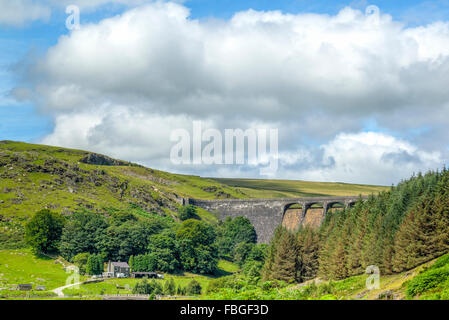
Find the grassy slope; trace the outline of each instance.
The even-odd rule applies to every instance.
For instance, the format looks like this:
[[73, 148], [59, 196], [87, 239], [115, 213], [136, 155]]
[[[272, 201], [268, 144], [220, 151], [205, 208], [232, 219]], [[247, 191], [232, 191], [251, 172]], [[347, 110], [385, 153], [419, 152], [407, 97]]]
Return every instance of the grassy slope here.
[[214, 180], [228, 186], [240, 189], [243, 192], [253, 198], [268, 198], [291, 197], [335, 196], [366, 195], [379, 192], [387, 189], [387, 187], [366, 185], [340, 183], [336, 182], [315, 182], [291, 180], [272, 180], [250, 179], [241, 179], [215, 178]]
[[[362, 299], [366, 300], [385, 299], [390, 295], [390, 299], [449, 299], [449, 277], [445, 281], [441, 281], [433, 287], [429, 288], [422, 293], [413, 297], [407, 296], [406, 290], [410, 285], [412, 281], [417, 281], [421, 276], [429, 273], [429, 269], [440, 259], [434, 259], [411, 270], [396, 274], [384, 276], [380, 276], [380, 289], [367, 290], [365, 286], [368, 275], [364, 275], [352, 277], [346, 279], [335, 283], [337, 292], [332, 297], [339, 299]], [[449, 268], [449, 264], [444, 267]], [[425, 280], [420, 282], [427, 282]]]
[[[135, 165], [128, 164], [111, 166], [86, 164], [79, 161], [89, 154], [85, 151], [16, 142], [0, 142], [0, 242], [6, 243], [20, 233], [23, 224], [37, 211], [46, 207], [58, 212], [66, 213], [74, 211], [81, 207], [98, 210], [105, 207], [128, 208], [131, 203], [138, 205], [147, 211], [174, 216], [179, 206], [176, 201], [180, 197], [215, 198], [219, 196], [240, 197], [240, 192], [214, 181], [193, 176], [172, 174]], [[209, 222], [217, 221], [214, 216], [204, 211], [199, 211], [200, 216]]]
[[67, 277], [71, 274], [65, 272], [63, 263], [68, 264], [59, 258], [58, 261], [52, 258], [44, 256], [36, 256], [28, 249], [20, 249], [18, 250], [0, 250], [0, 288], [7, 289], [13, 288], [16, 284], [32, 284], [34, 289], [38, 285], [44, 285], [47, 291], [65, 285]]
[[[32, 284], [34, 289], [38, 285], [44, 285], [48, 291], [65, 285], [67, 278], [72, 273], [66, 273], [62, 264], [57, 262], [62, 260], [64, 264], [69, 264], [60, 258], [56, 259], [44, 256], [36, 256], [28, 249], [19, 249], [17, 250], [0, 250], [0, 300], [2, 296], [10, 298], [19, 297], [26, 297], [26, 292], [10, 291], [18, 284]], [[69, 288], [63, 291], [65, 295], [87, 296], [94, 297], [102, 293], [107, 294], [129, 294], [132, 290], [124, 289], [117, 289], [117, 286], [124, 287], [127, 285], [131, 289], [139, 279], [108, 279], [103, 282], [80, 285], [79, 289]], [[174, 279], [176, 286], [180, 285], [184, 288], [193, 278], [201, 284], [205, 291], [210, 280], [221, 276], [230, 274], [239, 271], [239, 267], [235, 264], [224, 260], [219, 260], [218, 269], [216, 276], [209, 276], [186, 273], [179, 275], [165, 275], [165, 280], [159, 280], [163, 286], [164, 281]], [[86, 276], [81, 276], [80, 281], [86, 280]], [[49, 293], [38, 292], [44, 295]], [[52, 296], [48, 296], [45, 298], [52, 298]], [[37, 292], [31, 292], [32, 295]]]
[[[178, 205], [175, 201], [177, 196], [207, 199], [222, 198], [238, 198], [283, 197], [317, 195], [353, 195], [375, 193], [386, 188], [382, 187], [354, 185], [337, 183], [320, 183], [297, 181], [263, 180], [212, 179], [186, 175], [173, 174], [130, 164], [110, 166], [87, 164], [80, 162], [89, 152], [78, 150], [8, 141], [0, 141], [0, 215], [18, 220], [26, 220], [35, 212], [43, 207], [47, 207], [59, 212], [73, 211], [80, 207], [99, 208], [112, 206], [118, 208], [127, 207], [131, 203], [136, 203], [148, 211], [170, 214], [176, 210]], [[206, 212], [200, 212], [209, 221], [214, 220], [213, 216], [208, 216]], [[12, 223], [8, 228], [15, 228]]]

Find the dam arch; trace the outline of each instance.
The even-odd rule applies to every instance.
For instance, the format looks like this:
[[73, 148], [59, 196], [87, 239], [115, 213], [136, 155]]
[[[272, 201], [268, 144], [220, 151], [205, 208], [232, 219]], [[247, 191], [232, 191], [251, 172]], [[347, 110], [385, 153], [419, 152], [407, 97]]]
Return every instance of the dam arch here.
[[296, 202], [286, 204], [283, 209], [282, 223], [283, 224], [281, 225], [290, 230], [297, 230], [300, 226], [304, 217], [304, 208], [305, 204]]

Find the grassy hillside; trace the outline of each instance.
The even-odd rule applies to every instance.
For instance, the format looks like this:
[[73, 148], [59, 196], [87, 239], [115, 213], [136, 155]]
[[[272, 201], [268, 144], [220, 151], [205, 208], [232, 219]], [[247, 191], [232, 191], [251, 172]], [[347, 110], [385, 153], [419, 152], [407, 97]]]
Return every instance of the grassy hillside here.
[[[81, 208], [97, 211], [107, 208], [125, 209], [138, 207], [149, 213], [176, 216], [181, 197], [187, 197], [207, 199], [234, 198], [282, 197], [320, 195], [353, 195], [375, 193], [385, 188], [381, 187], [331, 183], [319, 183], [296, 181], [219, 179], [211, 179], [194, 176], [173, 174], [152, 169], [124, 161], [114, 159], [86, 151], [9, 141], [0, 141], [0, 248], [14, 248], [23, 240], [23, 225], [36, 211], [46, 208], [65, 214], [69, 214]], [[199, 215], [208, 222], [216, 221], [215, 215], [199, 209]]]
[[335, 196], [368, 195], [388, 189], [388, 187], [380, 186], [365, 185], [341, 183], [329, 182], [315, 182], [291, 180], [274, 180], [252, 179], [240, 179], [218, 178], [211, 179], [229, 187], [237, 188], [242, 192], [252, 198], [270, 198], [293, 197]]
[[[40, 254], [36, 255], [29, 249], [18, 249], [14, 250], [0, 250], [0, 299], [13, 299], [34, 298], [53, 298], [57, 295], [51, 290], [66, 285], [67, 278], [74, 274], [63, 269], [71, 264], [60, 257], [56, 258]], [[15, 290], [18, 284], [32, 284], [33, 291], [19, 291]], [[44, 286], [45, 291], [36, 291], [37, 286]], [[81, 275], [78, 281], [83, 281], [88, 278], [85, 276]]]

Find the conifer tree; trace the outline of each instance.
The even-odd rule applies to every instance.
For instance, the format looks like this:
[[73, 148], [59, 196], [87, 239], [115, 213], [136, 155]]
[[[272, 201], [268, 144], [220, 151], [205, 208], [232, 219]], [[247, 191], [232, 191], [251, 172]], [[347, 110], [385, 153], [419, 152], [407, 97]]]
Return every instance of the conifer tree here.
[[299, 282], [303, 282], [315, 278], [317, 274], [319, 265], [319, 251], [320, 239], [318, 233], [309, 227], [305, 227], [304, 229], [299, 231], [297, 235], [298, 249], [298, 253], [297, 272], [296, 277]]
[[132, 254], [129, 259], [128, 265], [130, 266], [130, 271], [133, 272], [135, 271], [134, 266], [134, 257]]
[[405, 218], [396, 236], [395, 245], [395, 255], [393, 261], [393, 270], [398, 272], [410, 269], [437, 256], [445, 252], [441, 245], [440, 236], [438, 231], [439, 221], [439, 215], [434, 210], [435, 208], [432, 196], [427, 193], [409, 213]]
[[331, 256], [335, 243], [335, 239], [332, 232], [336, 229], [336, 213], [329, 213], [325, 218], [322, 225], [320, 229], [320, 246], [318, 262], [319, 266], [318, 271], [318, 275], [323, 278], [328, 278], [330, 266], [331, 262], [330, 261]]
[[281, 226], [275, 229], [275, 232], [267, 251], [267, 254], [262, 272], [262, 277], [265, 281], [274, 279], [273, 278], [273, 266], [277, 250], [278, 244], [281, 238], [283, 233], [287, 230]]
[[272, 267], [272, 271], [271, 276], [274, 279], [289, 282], [296, 280], [297, 265], [297, 261], [298, 249], [295, 235], [288, 231], [282, 232], [282, 234], [278, 244]]
[[367, 216], [368, 210], [365, 208], [363, 208], [361, 203], [358, 203], [353, 210], [357, 210], [357, 214], [353, 226], [352, 236], [350, 242], [350, 246], [348, 251], [347, 268], [351, 275], [357, 275], [363, 273], [364, 271], [362, 264], [362, 258], [363, 240], [366, 230], [366, 225], [368, 220]]

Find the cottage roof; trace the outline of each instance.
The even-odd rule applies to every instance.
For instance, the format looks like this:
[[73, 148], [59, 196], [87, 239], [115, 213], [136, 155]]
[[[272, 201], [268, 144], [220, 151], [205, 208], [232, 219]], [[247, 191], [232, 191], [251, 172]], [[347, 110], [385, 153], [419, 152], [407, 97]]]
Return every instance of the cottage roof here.
[[132, 274], [145, 275], [157, 275], [157, 273], [155, 272], [132, 272]]
[[128, 263], [124, 262], [111, 262], [112, 265], [117, 267], [128, 268], [129, 268], [129, 267]]

